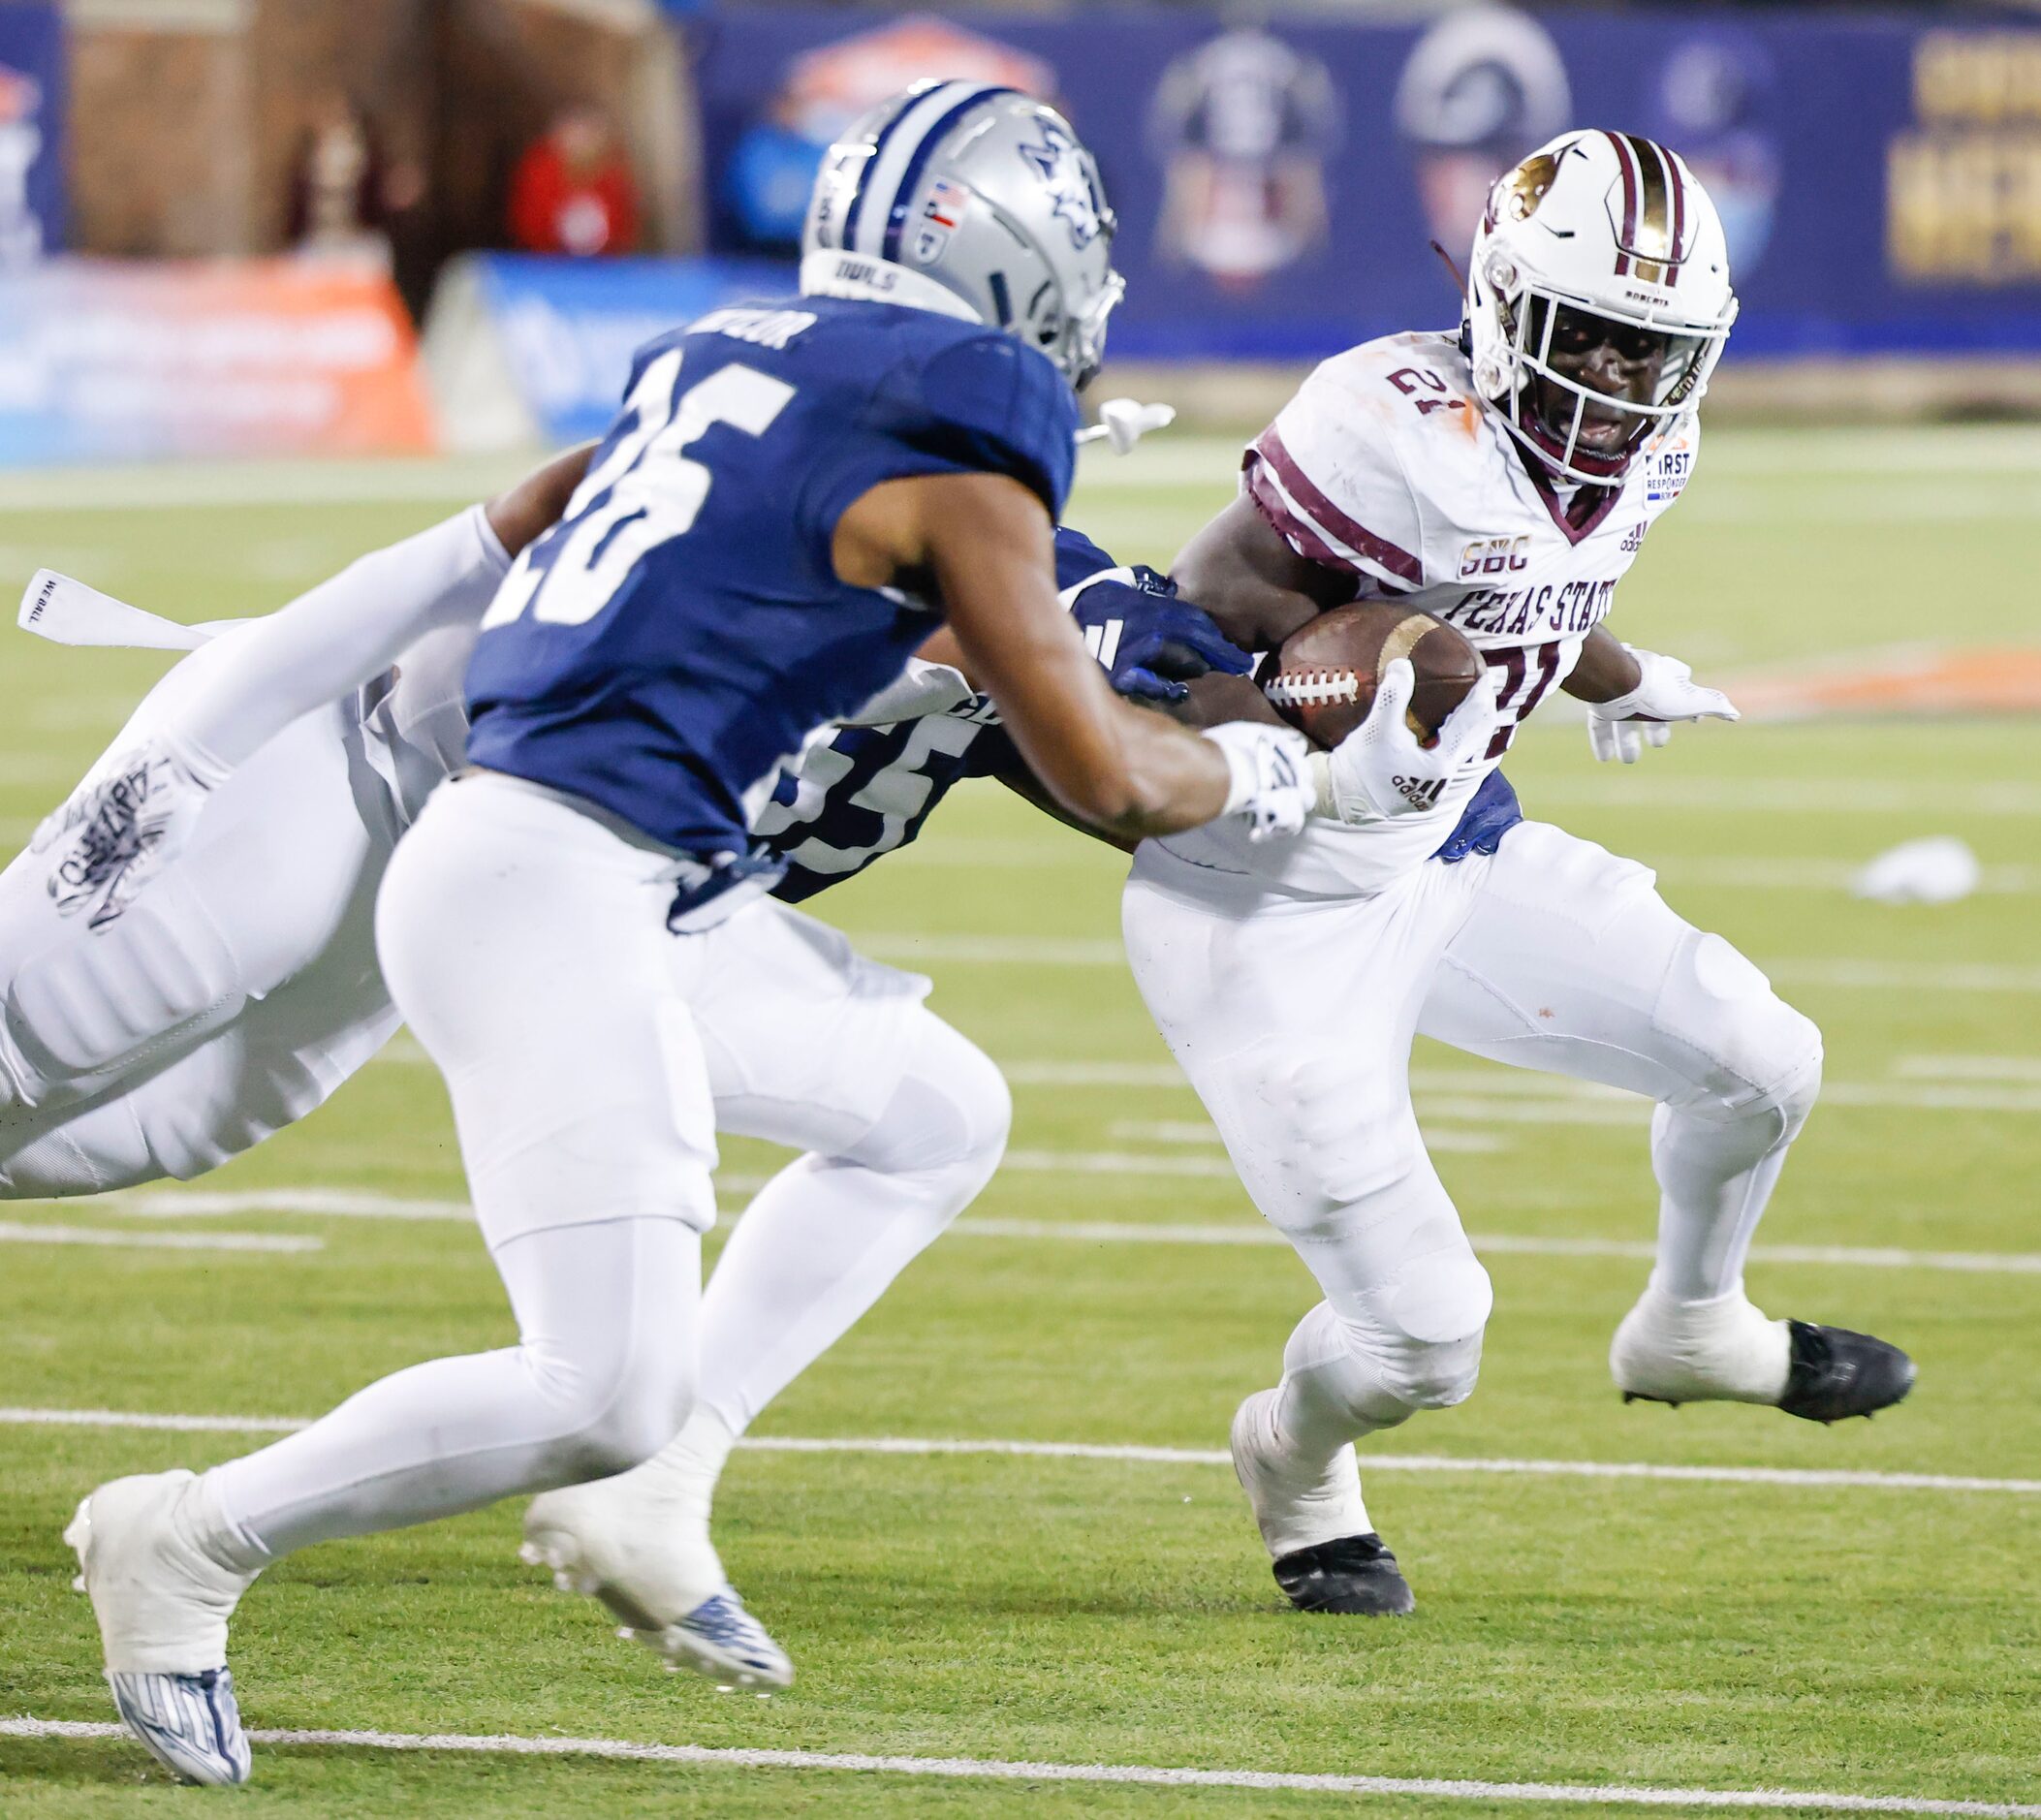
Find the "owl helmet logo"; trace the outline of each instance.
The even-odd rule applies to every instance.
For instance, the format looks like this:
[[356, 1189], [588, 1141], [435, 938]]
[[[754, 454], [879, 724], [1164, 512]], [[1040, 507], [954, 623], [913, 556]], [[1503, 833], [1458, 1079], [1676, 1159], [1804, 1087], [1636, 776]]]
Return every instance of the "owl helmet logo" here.
[[1052, 201], [1051, 217], [1061, 220], [1068, 226], [1074, 245], [1081, 249], [1090, 245], [1101, 233], [1102, 203], [1086, 157], [1071, 137], [1051, 122], [1040, 122], [1041, 144], [1022, 142], [1018, 148], [1021, 158], [1042, 181]]

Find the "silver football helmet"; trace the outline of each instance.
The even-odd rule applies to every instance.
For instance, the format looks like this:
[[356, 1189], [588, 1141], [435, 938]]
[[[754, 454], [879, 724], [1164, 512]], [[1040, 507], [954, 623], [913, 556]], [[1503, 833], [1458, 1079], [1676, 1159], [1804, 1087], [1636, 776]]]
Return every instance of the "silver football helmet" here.
[[829, 150], [816, 181], [804, 229], [801, 284], [803, 293], [874, 296], [977, 319], [1041, 350], [1079, 390], [1096, 373], [1109, 317], [1124, 288], [1110, 260], [1116, 221], [1104, 197], [1094, 158], [1059, 113], [1018, 90], [969, 81], [926, 80], [866, 113]]

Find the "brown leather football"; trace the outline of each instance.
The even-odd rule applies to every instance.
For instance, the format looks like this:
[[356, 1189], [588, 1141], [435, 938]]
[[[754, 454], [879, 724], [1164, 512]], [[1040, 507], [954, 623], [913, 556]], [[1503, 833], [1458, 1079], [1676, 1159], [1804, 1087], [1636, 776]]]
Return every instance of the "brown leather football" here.
[[1407, 718], [1422, 743], [1429, 744], [1442, 721], [1463, 700], [1482, 675], [1484, 661], [1469, 641], [1448, 622], [1399, 604], [1386, 601], [1354, 604], [1331, 610], [1299, 628], [1264, 665], [1258, 678], [1268, 700], [1283, 717], [1322, 746], [1334, 746], [1366, 717], [1383, 671], [1399, 656], [1410, 659], [1416, 676]]

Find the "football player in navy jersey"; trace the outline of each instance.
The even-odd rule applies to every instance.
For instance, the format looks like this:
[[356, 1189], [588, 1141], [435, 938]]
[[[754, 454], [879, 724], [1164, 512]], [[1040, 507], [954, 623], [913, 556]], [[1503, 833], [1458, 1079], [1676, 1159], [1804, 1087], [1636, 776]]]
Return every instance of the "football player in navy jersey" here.
[[[555, 528], [524, 549], [492, 601], [467, 678], [470, 769], [431, 797], [392, 861], [376, 909], [379, 957], [395, 1003], [447, 1079], [477, 1213], [520, 1328], [518, 1347], [417, 1366], [372, 1385], [304, 1431], [219, 1468], [117, 1479], [84, 1498], [68, 1532], [100, 1623], [110, 1682], [129, 1730], [179, 1774], [206, 1783], [244, 1781], [251, 1764], [226, 1664], [227, 1618], [261, 1569], [285, 1553], [628, 1470], [678, 1431], [696, 1394], [700, 1235], [712, 1221], [713, 1101], [691, 1001], [736, 983], [772, 1016], [786, 988], [747, 951], [743, 931], [779, 869], [749, 834], [781, 758], [896, 678], [938, 617], [947, 623], [1035, 775], [1069, 814], [1128, 838], [1240, 816], [1260, 838], [1294, 836], [1316, 804], [1393, 791], [1387, 772], [1458, 769], [1491, 735], [1492, 690], [1421, 752], [1397, 714], [1313, 767], [1290, 729], [1224, 726], [1200, 736], [1118, 705], [1055, 599], [1050, 539], [1071, 479], [1075, 387], [1093, 371], [1117, 286], [1095, 166], [1059, 116], [1013, 91], [936, 82], [877, 110], [832, 151], [818, 181], [799, 298], [720, 312], [641, 353], [623, 410]], [[290, 722], [378, 674], [434, 624], [412, 607], [341, 613], [310, 599], [240, 638], [144, 744], [80, 801], [53, 856], [52, 878], [110, 928], [202, 823], [207, 792]], [[784, 1681], [784, 1661], [726, 1588], [682, 1616], [734, 1680]], [[614, 1602], [641, 1537], [610, 1535], [611, 1557], [581, 1559], [575, 1583]]]

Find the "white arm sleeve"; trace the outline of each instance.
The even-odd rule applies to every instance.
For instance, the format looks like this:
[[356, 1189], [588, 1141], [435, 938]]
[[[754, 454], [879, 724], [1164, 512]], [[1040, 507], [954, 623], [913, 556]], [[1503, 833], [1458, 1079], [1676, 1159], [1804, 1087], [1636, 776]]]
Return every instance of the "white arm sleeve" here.
[[480, 505], [417, 536], [367, 555], [277, 612], [238, 632], [203, 685], [158, 728], [157, 737], [201, 782], [215, 783], [293, 721], [386, 671], [407, 645], [439, 626], [479, 621], [509, 566], [509, 557]]
[[855, 727], [882, 726], [944, 713], [973, 698], [975, 692], [961, 673], [953, 667], [911, 657], [902, 675], [838, 724]]

